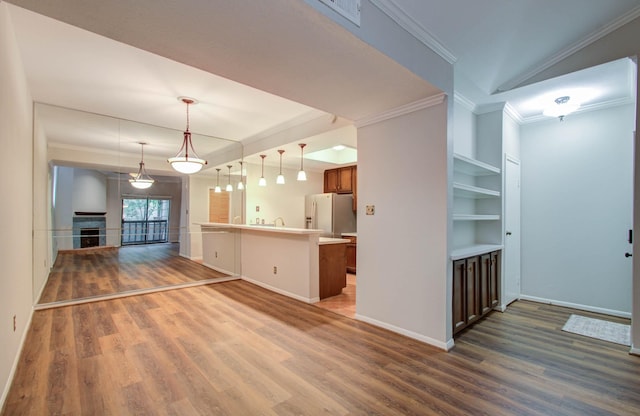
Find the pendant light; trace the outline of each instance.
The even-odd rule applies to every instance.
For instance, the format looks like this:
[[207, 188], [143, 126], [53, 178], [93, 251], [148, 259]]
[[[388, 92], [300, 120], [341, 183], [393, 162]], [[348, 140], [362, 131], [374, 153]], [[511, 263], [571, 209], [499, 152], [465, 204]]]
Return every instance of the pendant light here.
[[233, 191], [233, 187], [231, 184], [231, 169], [232, 165], [227, 165], [228, 171], [228, 183], [225, 190], [228, 192], [232, 192]]
[[307, 180], [305, 170], [304, 172], [303, 165], [303, 160], [304, 158], [303, 153], [303, 149], [307, 145], [303, 143], [299, 144], [299, 145], [301, 149], [301, 161], [300, 170], [297, 175], [297, 180], [300, 181], [305, 181]]
[[241, 161], [239, 162], [240, 166], [240, 179], [237, 185], [237, 190], [244, 190], [245, 187], [243, 181], [243, 177], [244, 173], [243, 168], [243, 161]]
[[280, 170], [276, 180], [276, 184], [285, 184], [285, 179], [282, 173], [282, 154], [286, 151], [281, 149], [277, 151], [280, 155]]
[[216, 168], [217, 174], [216, 186], [214, 190], [215, 193], [220, 193], [221, 191], [221, 187], [219, 185], [219, 173], [221, 169], [222, 168]]
[[179, 97], [179, 100], [186, 104], [186, 116], [187, 121], [186, 125], [186, 129], [183, 134], [183, 142], [181, 147], [176, 156], [168, 159], [173, 169], [181, 173], [188, 174], [192, 174], [201, 170], [203, 166], [207, 164], [206, 160], [198, 158], [193, 147], [191, 135], [189, 128], [189, 105], [196, 104], [196, 100], [185, 97]]
[[267, 156], [263, 154], [260, 156], [262, 160], [262, 167], [261, 176], [259, 180], [258, 185], [262, 187], [266, 186], [266, 180], [264, 177], [264, 158]]
[[138, 189], [146, 189], [152, 186], [154, 180], [146, 172], [144, 161], [144, 152], [143, 147], [148, 143], [142, 142], [138, 142], [141, 146], [141, 160], [139, 164], [139, 169], [137, 173], [133, 178], [128, 180], [132, 186]]

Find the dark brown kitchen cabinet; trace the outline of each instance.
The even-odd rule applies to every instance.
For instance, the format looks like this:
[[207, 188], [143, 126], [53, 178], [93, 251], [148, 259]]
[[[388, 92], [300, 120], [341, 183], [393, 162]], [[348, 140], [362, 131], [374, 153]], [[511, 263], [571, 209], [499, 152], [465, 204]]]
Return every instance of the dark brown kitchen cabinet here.
[[344, 236], [341, 238], [345, 238], [350, 240], [350, 242], [346, 244], [346, 269], [347, 273], [351, 273], [356, 274], [356, 263], [357, 241], [357, 237], [353, 236]]
[[454, 334], [467, 327], [491, 311], [499, 302], [500, 262], [500, 250], [481, 255], [453, 261], [453, 278], [452, 321]]
[[324, 193], [353, 193], [353, 169], [356, 167], [350, 166], [340, 168], [325, 170], [324, 175]]

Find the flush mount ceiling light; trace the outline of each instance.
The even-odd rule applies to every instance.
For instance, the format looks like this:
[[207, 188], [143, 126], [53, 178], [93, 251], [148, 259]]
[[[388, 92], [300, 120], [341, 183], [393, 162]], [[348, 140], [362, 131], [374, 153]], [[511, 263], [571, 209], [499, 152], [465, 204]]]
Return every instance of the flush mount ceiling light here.
[[219, 173], [221, 169], [222, 168], [216, 168], [217, 173], [216, 186], [214, 190], [215, 193], [220, 193], [221, 191], [221, 187], [219, 185]]
[[203, 166], [207, 164], [207, 161], [199, 158], [193, 148], [191, 136], [189, 129], [189, 106], [192, 105], [197, 104], [197, 101], [191, 98], [183, 97], [178, 97], [179, 100], [186, 104], [186, 117], [187, 121], [186, 125], [186, 129], [183, 134], [183, 144], [175, 157], [167, 159], [173, 169], [181, 173], [188, 174], [196, 173], [201, 170]]
[[263, 154], [260, 156], [262, 160], [262, 167], [261, 176], [259, 180], [258, 185], [262, 187], [266, 186], [266, 180], [264, 177], [264, 158], [267, 156]]
[[228, 171], [228, 183], [225, 190], [228, 192], [232, 192], [233, 191], [233, 187], [231, 184], [231, 169], [232, 165], [227, 165]]
[[277, 151], [279, 152], [280, 157], [280, 170], [276, 180], [276, 184], [285, 184], [285, 179], [282, 173], [282, 154], [286, 151], [281, 149]]
[[301, 161], [300, 170], [297, 175], [297, 180], [300, 181], [306, 181], [307, 179], [306, 174], [303, 167], [303, 162], [304, 158], [303, 149], [307, 145], [303, 143], [299, 144], [299, 145], [301, 149]]
[[237, 185], [237, 190], [244, 190], [245, 187], [243, 181], [243, 174], [244, 176], [243, 167], [243, 161], [241, 161], [239, 162], [240, 166], [240, 179]]
[[148, 143], [142, 142], [138, 142], [141, 146], [141, 160], [139, 164], [139, 169], [137, 173], [129, 181], [134, 188], [141, 189], [146, 189], [152, 186], [154, 180], [146, 172], [144, 161], [144, 146]]
[[579, 107], [579, 103], [570, 103], [570, 96], [563, 96], [555, 99], [553, 104], [552, 104], [543, 111], [544, 116], [557, 117], [563, 122], [564, 117], [569, 114], [576, 111]]

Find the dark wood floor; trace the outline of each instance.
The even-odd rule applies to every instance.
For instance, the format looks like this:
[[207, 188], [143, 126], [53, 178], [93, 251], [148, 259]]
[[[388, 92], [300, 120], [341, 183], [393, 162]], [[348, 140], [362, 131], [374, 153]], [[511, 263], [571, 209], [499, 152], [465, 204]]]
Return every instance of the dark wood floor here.
[[422, 415], [433, 414], [468, 415], [640, 415], [640, 358], [628, 355], [628, 347], [566, 333], [559, 330], [573, 310], [528, 302], [516, 302], [504, 313], [495, 312], [457, 337], [455, 349], [447, 353], [416, 341], [325, 310], [278, 295], [243, 281], [235, 281], [72, 306], [36, 311], [2, 415], [217, 415], [309, 415], [326, 414], [349, 415]]
[[178, 255], [179, 244], [162, 244], [142, 245], [81, 250], [72, 250], [59, 253], [39, 301], [40, 304], [86, 298], [181, 284], [213, 279], [228, 276]]

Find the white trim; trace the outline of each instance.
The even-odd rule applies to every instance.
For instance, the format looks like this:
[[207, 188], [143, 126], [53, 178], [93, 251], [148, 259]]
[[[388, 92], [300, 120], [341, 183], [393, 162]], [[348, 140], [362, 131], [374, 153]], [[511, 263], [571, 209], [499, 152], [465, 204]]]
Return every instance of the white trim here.
[[355, 314], [356, 319], [391, 331], [439, 348], [445, 351], [450, 351], [454, 345], [453, 339], [443, 342], [406, 329], [377, 320], [360, 314]]
[[497, 88], [497, 91], [507, 91], [512, 89], [531, 78], [558, 63], [591, 44], [599, 40], [640, 16], [640, 6], [637, 6], [628, 13], [614, 20], [599, 30], [589, 35], [565, 49], [554, 55], [542, 64], [527, 72], [503, 84]]
[[624, 318], [631, 319], [631, 313], [627, 312], [614, 310], [586, 305], [550, 299], [543, 298], [532, 296], [524, 295], [520, 295], [519, 300], [524, 300], [564, 307], [602, 314]]
[[[635, 100], [633, 96], [627, 96], [629, 97], [624, 97], [582, 106], [574, 112], [565, 117], [569, 117], [591, 111], [602, 110], [618, 106], [625, 105], [634, 104]], [[527, 124], [536, 122], [558, 120], [556, 117], [551, 117], [540, 114], [539, 115], [523, 118], [520, 124]]]
[[392, 0], [370, 0], [370, 2], [409, 33], [440, 56], [450, 64], [454, 64], [457, 59], [454, 54], [447, 49], [440, 40], [432, 34]]
[[320, 300], [319, 297], [311, 298], [307, 298], [275, 287], [254, 279], [244, 276], [239, 277], [243, 280], [261, 287], [271, 291], [294, 299], [305, 303], [309, 303], [309, 304], [318, 302]]
[[475, 113], [476, 107], [475, 103], [474, 103], [466, 97], [456, 91], [454, 91], [454, 102], [459, 104], [469, 111]]
[[427, 108], [438, 105], [444, 102], [446, 95], [445, 93], [439, 93], [439, 94], [429, 97], [407, 104], [388, 110], [382, 113], [357, 120], [354, 124], [356, 128], [359, 128], [374, 124]]
[[633, 355], [640, 356], [640, 349], [638, 348], [636, 348], [632, 345], [630, 349], [629, 354]]
[[209, 268], [218, 272], [232, 276], [236, 275], [237, 274], [233, 271], [231, 271], [217, 267], [213, 265], [207, 264], [209, 263], [202, 262], [201, 264]]

